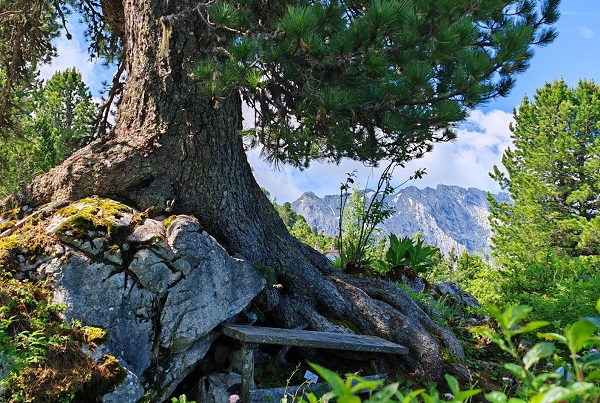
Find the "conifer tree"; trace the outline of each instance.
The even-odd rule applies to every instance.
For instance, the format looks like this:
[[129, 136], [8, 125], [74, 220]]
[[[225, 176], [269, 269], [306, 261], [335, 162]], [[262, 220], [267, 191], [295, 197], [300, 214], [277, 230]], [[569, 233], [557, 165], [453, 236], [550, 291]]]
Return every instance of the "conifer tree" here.
[[493, 177], [508, 190], [514, 203], [499, 203], [490, 198], [494, 264], [501, 270], [489, 270], [501, 275], [496, 287], [504, 304], [528, 304], [535, 308], [537, 318], [547, 320], [571, 319], [588, 315], [593, 311], [599, 285], [598, 266], [600, 255], [600, 219], [598, 215], [600, 204], [600, 137], [600, 87], [590, 81], [581, 80], [575, 88], [568, 87], [564, 80], [549, 83], [537, 90], [532, 100], [526, 97], [515, 113], [515, 123], [511, 127], [514, 146], [504, 153], [502, 160], [505, 170], [495, 167]]
[[[92, 54], [119, 65], [104, 111], [111, 99], [120, 99], [114, 130], [100, 137], [15, 194], [15, 200], [33, 207], [59, 198], [76, 199], [91, 195], [112, 195], [128, 200], [139, 209], [159, 215], [167, 205], [172, 212], [199, 216], [202, 226], [232, 253], [273, 268], [282, 290], [269, 290], [264, 308], [271, 325], [290, 327], [305, 325], [317, 330], [345, 331], [336, 324], [351, 319], [355, 331], [377, 334], [407, 346], [411, 351], [403, 363], [433, 379], [442, 377], [442, 347], [459, 357], [463, 349], [453, 333], [431, 320], [404, 292], [390, 283], [366, 281], [343, 275], [323, 256], [291, 237], [279, 216], [252, 176], [240, 134], [242, 98], [256, 108], [256, 129], [246, 133], [246, 145], [262, 144], [269, 160], [303, 167], [315, 159], [334, 161], [349, 157], [372, 165], [384, 157], [400, 165], [430, 150], [434, 142], [454, 138], [454, 126], [473, 107], [493, 97], [507, 94], [518, 74], [527, 68], [534, 46], [549, 44], [556, 35], [551, 26], [558, 17], [558, 0], [434, 0], [306, 1], [245, 0], [241, 1], [155, 0], [1, 0], [0, 5], [0, 87], [0, 126], [3, 136], [11, 135], [15, 91], [29, 87], [36, 63], [54, 53], [50, 41], [71, 6], [82, 13], [91, 41]], [[161, 385], [163, 373], [144, 380], [144, 384]], [[158, 361], [169, 358], [170, 350], [161, 351]], [[167, 396], [149, 396], [158, 402]]]
[[514, 146], [505, 151], [502, 160], [505, 172], [495, 166], [493, 176], [509, 193], [514, 204], [492, 202], [492, 221], [494, 232], [493, 242], [496, 256], [509, 266], [518, 260], [530, 261], [537, 253], [551, 251], [569, 256], [600, 255], [599, 243], [600, 179], [600, 87], [590, 81], [580, 81], [576, 88], [571, 88], [563, 80], [550, 83], [537, 90], [532, 101], [526, 96], [514, 116], [515, 122], [511, 127]]
[[5, 195], [16, 190], [19, 184], [24, 184], [33, 179], [34, 176], [47, 171], [61, 162], [78, 149], [92, 141], [94, 133], [93, 123], [96, 118], [96, 107], [88, 88], [82, 80], [81, 74], [73, 68], [57, 72], [46, 82], [37, 83], [31, 92], [22, 94], [18, 102], [21, 119], [12, 126], [20, 135], [9, 138], [5, 138], [0, 141], [3, 163], [0, 173], [2, 177], [0, 181], [0, 194]]

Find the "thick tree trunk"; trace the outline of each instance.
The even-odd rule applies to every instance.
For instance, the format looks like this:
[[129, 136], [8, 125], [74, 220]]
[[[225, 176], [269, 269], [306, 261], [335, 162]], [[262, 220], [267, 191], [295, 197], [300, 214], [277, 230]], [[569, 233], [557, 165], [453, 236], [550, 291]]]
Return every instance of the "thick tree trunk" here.
[[123, 4], [127, 80], [116, 127], [110, 138], [101, 139], [84, 148], [47, 174], [39, 177], [17, 196], [21, 202], [38, 205], [54, 200], [66, 199], [73, 200], [94, 194], [128, 200], [140, 209], [151, 208], [158, 211], [165, 209], [167, 201], [174, 200], [173, 212], [196, 215], [207, 231], [217, 238], [231, 253], [238, 253], [250, 261], [274, 268], [282, 290], [270, 289], [265, 294], [267, 305], [285, 327], [307, 324], [313, 329], [349, 331], [333, 323], [352, 320], [357, 329], [366, 334], [375, 334], [407, 346], [412, 352], [405, 362], [429, 378], [438, 379], [442, 372], [441, 344], [460, 357], [463, 349], [452, 333], [433, 322], [405, 293], [389, 283], [363, 281], [345, 276], [332, 266], [325, 257], [290, 236], [283, 223], [254, 179], [238, 132], [241, 127], [241, 102], [237, 93], [217, 101], [201, 95], [190, 75], [197, 62], [207, 56], [219, 43], [218, 36], [196, 12], [197, 1], [125, 0]]

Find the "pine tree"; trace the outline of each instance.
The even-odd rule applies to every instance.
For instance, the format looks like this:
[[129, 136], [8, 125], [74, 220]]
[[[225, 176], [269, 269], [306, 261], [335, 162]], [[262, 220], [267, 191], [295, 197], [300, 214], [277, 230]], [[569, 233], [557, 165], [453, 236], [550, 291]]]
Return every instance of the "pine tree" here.
[[[434, 142], [454, 138], [453, 126], [464, 117], [469, 109], [492, 97], [506, 94], [533, 54], [533, 46], [550, 43], [556, 35], [550, 26], [558, 17], [558, 0], [453, 0], [281, 1], [267, 0], [221, 1], [101, 0], [1, 0], [0, 69], [3, 75], [0, 122], [10, 122], [12, 91], [26, 87], [36, 61], [53, 53], [50, 45], [56, 15], [63, 17], [69, 3], [81, 12], [88, 27], [93, 54], [120, 65], [107, 101], [120, 98], [114, 130], [72, 155], [46, 175], [40, 176], [14, 196], [19, 202], [36, 206], [58, 198], [76, 199], [91, 195], [113, 195], [128, 199], [140, 209], [160, 214], [168, 203], [173, 212], [198, 215], [202, 225], [232, 253], [239, 254], [251, 262], [275, 268], [277, 280], [284, 288], [265, 308], [273, 325], [288, 327], [304, 324], [316, 330], [341, 330], [336, 324], [351, 318], [355, 329], [370, 334], [378, 334], [409, 347], [412, 353], [404, 359], [406, 365], [433, 379], [442, 377], [442, 345], [458, 357], [464, 354], [454, 334], [434, 322], [402, 291], [390, 283], [364, 281], [343, 275], [323, 256], [291, 237], [279, 216], [252, 176], [240, 134], [242, 98], [256, 107], [256, 129], [246, 133], [249, 143], [262, 144], [269, 159], [302, 167], [316, 159], [335, 161], [350, 158], [373, 164], [384, 157], [401, 164], [430, 150]], [[158, 379], [144, 379], [143, 383], [162, 384]], [[8, 125], [0, 124], [4, 136], [10, 133]], [[167, 359], [170, 351], [162, 351], [160, 359]]]
[[88, 89], [80, 74], [74, 68], [55, 73], [46, 83], [38, 83], [30, 93], [22, 94], [19, 100], [20, 121], [15, 121], [13, 127], [20, 135], [10, 138], [4, 138], [0, 143], [4, 163], [1, 170], [0, 194], [5, 195], [15, 191], [18, 187], [32, 180], [34, 176], [47, 171], [61, 162], [77, 150], [93, 140], [93, 123], [96, 118], [96, 106]]
[[600, 208], [600, 184], [598, 171], [600, 161], [600, 88], [591, 81], [581, 81], [576, 88], [569, 88], [563, 80], [550, 83], [537, 91], [532, 102], [526, 96], [514, 116], [516, 122], [511, 127], [514, 146], [505, 152], [502, 159], [506, 173], [495, 167], [492, 177], [509, 191], [514, 204], [492, 202], [492, 209], [495, 255], [507, 264], [514, 258], [527, 260], [540, 252], [545, 253], [549, 250], [570, 256], [599, 255], [598, 212]]
[[502, 278], [497, 287], [505, 304], [528, 304], [534, 307], [538, 318], [548, 320], [559, 318], [575, 318], [593, 313], [600, 281], [598, 266], [600, 259], [600, 237], [598, 212], [600, 207], [600, 87], [590, 81], [582, 81], [573, 89], [562, 80], [550, 83], [537, 90], [532, 101], [525, 97], [522, 104], [515, 113], [515, 124], [511, 127], [514, 146], [505, 152], [502, 160], [505, 171], [495, 168], [492, 176], [508, 189], [514, 204], [494, 202], [490, 197], [494, 264], [499, 265]]

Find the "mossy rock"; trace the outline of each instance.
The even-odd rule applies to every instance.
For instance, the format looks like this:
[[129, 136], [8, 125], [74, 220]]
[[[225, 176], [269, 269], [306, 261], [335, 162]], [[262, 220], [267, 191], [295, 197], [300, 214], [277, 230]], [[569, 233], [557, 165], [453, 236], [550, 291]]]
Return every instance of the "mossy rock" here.
[[117, 234], [117, 226], [116, 219], [121, 217], [126, 213], [134, 213], [130, 207], [109, 199], [95, 198], [86, 198], [60, 210], [55, 214], [66, 218], [56, 229], [56, 233], [69, 233], [77, 239], [86, 239], [89, 232], [105, 231], [110, 239], [118, 238], [121, 234]]
[[10, 372], [4, 383], [4, 392], [0, 396], [0, 400], [5, 397], [12, 401], [11, 396], [20, 396], [15, 401], [41, 402], [46, 403], [72, 401], [95, 401], [101, 396], [111, 391], [125, 379], [126, 374], [116, 357], [105, 355], [97, 363], [82, 351], [83, 342], [92, 341], [98, 344], [109, 336], [104, 330], [96, 327], [81, 327], [77, 325], [70, 326], [63, 321], [60, 306], [47, 302], [52, 300], [51, 292], [44, 281], [22, 281], [5, 274], [0, 277], [0, 302], [4, 309], [0, 311], [0, 321], [6, 324], [3, 343], [6, 351], [14, 351], [13, 360], [5, 358], [9, 365]]
[[105, 342], [108, 338], [108, 333], [104, 329], [96, 327], [88, 326], [83, 329], [86, 337], [86, 342], [92, 345], [99, 345]]

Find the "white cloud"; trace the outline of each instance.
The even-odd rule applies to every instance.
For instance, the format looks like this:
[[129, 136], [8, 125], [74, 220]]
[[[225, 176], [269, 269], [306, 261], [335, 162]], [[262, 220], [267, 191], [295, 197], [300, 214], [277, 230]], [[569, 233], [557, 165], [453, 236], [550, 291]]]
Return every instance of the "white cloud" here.
[[70, 24], [70, 30], [73, 35], [70, 41], [63, 35], [55, 39], [53, 43], [57, 50], [58, 55], [48, 64], [41, 65], [39, 70], [41, 79], [49, 80], [55, 72], [64, 70], [75, 67], [82, 76], [82, 80], [90, 87], [93, 96], [99, 96], [103, 81], [111, 82], [113, 74], [116, 70], [115, 66], [107, 67], [96, 61], [92, 61], [89, 56], [81, 25], [77, 24], [74, 25]]
[[50, 64], [42, 65], [40, 69], [40, 76], [45, 80], [49, 79], [57, 71], [63, 71], [69, 68], [75, 67], [81, 73], [83, 81], [90, 84], [94, 78], [94, 72], [95, 64], [90, 59], [86, 49], [81, 43], [77, 37], [73, 37], [73, 39], [69, 40], [62, 36], [53, 42], [58, 50], [58, 56], [53, 59]]
[[[427, 174], [423, 179], [408, 183], [421, 188], [434, 187], [439, 184], [456, 185], [464, 187], [473, 187], [496, 192], [500, 189], [488, 175], [494, 165], [501, 165], [501, 153], [511, 144], [509, 125], [512, 120], [511, 114], [498, 110], [485, 112], [476, 109], [458, 129], [458, 137], [455, 141], [437, 144], [432, 152], [421, 159], [410, 162], [405, 169], [396, 171], [394, 177], [395, 184], [399, 184], [409, 177], [416, 169], [426, 168]], [[371, 176], [371, 169], [353, 161], [344, 161], [339, 165], [313, 163], [310, 168], [302, 172], [286, 166], [280, 172], [260, 160], [259, 151], [254, 150], [249, 153], [249, 160], [254, 169], [255, 176], [260, 185], [264, 187], [281, 202], [294, 200], [305, 191], [312, 191], [319, 196], [338, 193], [340, 183], [344, 182], [348, 171], [358, 170], [357, 180], [363, 187], [368, 183], [374, 187], [382, 168], [375, 171], [375, 177]]]

